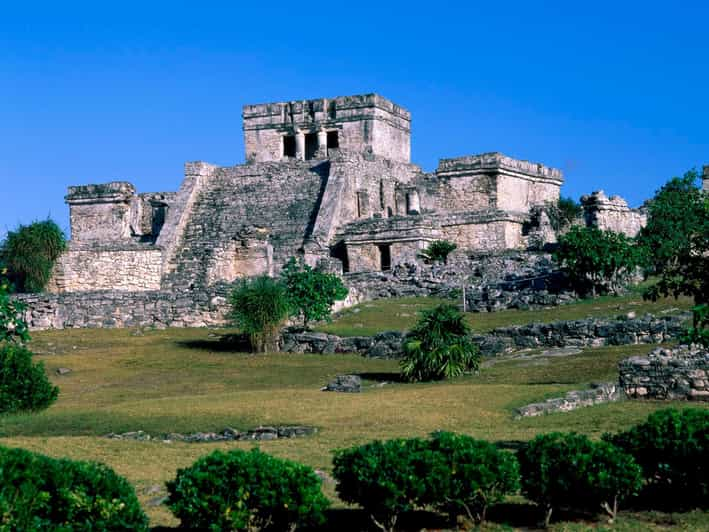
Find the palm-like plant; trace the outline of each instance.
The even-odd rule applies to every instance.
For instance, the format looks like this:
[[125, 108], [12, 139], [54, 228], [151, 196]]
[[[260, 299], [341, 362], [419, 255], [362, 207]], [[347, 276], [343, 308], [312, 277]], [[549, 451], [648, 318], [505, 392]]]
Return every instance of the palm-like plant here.
[[478, 347], [471, 341], [469, 328], [464, 320], [464, 316], [455, 306], [444, 304], [421, 313], [421, 318], [408, 335], [404, 345], [404, 357], [401, 362], [401, 373], [408, 381], [423, 381], [440, 380], [459, 376], [465, 373], [477, 370], [480, 358]]

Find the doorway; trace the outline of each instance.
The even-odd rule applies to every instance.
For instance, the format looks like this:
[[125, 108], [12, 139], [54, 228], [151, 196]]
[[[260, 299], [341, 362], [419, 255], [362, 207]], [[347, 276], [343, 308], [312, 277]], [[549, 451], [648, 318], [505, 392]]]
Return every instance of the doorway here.
[[378, 246], [380, 258], [380, 267], [381, 271], [387, 271], [391, 270], [391, 244], [382, 244]]

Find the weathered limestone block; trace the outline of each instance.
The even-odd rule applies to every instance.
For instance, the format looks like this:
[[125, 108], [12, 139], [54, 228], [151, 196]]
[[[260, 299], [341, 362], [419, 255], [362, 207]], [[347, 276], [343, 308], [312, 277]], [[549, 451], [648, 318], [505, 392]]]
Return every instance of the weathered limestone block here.
[[630, 237], [635, 237], [647, 223], [647, 213], [637, 209], [630, 209], [626, 201], [618, 196], [607, 197], [603, 191], [599, 190], [580, 198], [584, 209], [584, 216], [587, 226], [622, 233]]
[[608, 382], [606, 383], [592, 383], [591, 388], [587, 390], [575, 390], [566, 393], [564, 397], [548, 399], [542, 402], [530, 404], [519, 408], [515, 410], [515, 418], [532, 417], [559, 412], [566, 412], [581, 408], [620, 400], [623, 396], [620, 392], [620, 388], [617, 383]]
[[69, 187], [68, 193], [65, 199], [70, 208], [70, 220], [72, 239], [76, 241], [112, 241], [129, 239], [131, 235], [130, 228], [130, 206], [135, 193], [133, 185], [127, 182], [111, 182], [103, 184], [86, 185]]

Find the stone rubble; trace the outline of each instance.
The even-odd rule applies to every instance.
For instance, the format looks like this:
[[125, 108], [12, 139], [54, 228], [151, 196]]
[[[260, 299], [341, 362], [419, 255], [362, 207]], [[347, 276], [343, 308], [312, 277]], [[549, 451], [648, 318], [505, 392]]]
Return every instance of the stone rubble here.
[[109, 433], [105, 437], [110, 439], [121, 440], [168, 442], [176, 442], [198, 443], [228, 441], [261, 441], [308, 436], [316, 433], [318, 428], [306, 426], [262, 426], [242, 432], [232, 428], [226, 428], [220, 432], [198, 432], [186, 434], [176, 433], [168, 433], [157, 435], [152, 435], [141, 430], [122, 433]]
[[618, 383], [606, 382], [604, 383], [592, 383], [590, 389], [586, 390], [575, 390], [566, 393], [564, 397], [548, 399], [542, 402], [534, 403], [521, 407], [515, 410], [515, 418], [532, 417], [558, 412], [566, 412], [580, 408], [605, 403], [619, 401], [622, 397]]

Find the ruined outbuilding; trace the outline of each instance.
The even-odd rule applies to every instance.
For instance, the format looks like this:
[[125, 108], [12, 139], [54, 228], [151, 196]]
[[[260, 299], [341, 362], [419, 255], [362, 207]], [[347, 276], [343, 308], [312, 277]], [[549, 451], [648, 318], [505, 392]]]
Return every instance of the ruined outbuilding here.
[[561, 171], [541, 164], [515, 159], [496, 152], [441, 160], [435, 172], [427, 173], [410, 161], [410, 112], [377, 94], [243, 106], [243, 122], [246, 164], [223, 168], [203, 162], [186, 163], [183, 183], [177, 192], [138, 194], [130, 183], [120, 182], [70, 187], [66, 199], [71, 211], [71, 243], [57, 265], [51, 289], [60, 292], [112, 289], [129, 291], [199, 289], [253, 274], [275, 274], [289, 257], [300, 254], [310, 264], [320, 263], [340, 272], [386, 270], [398, 264], [414, 261], [421, 250], [434, 240], [444, 239], [456, 243], [460, 252], [487, 252], [527, 248], [529, 232], [535, 232], [533, 211], [548, 202], [556, 202], [563, 179]]

